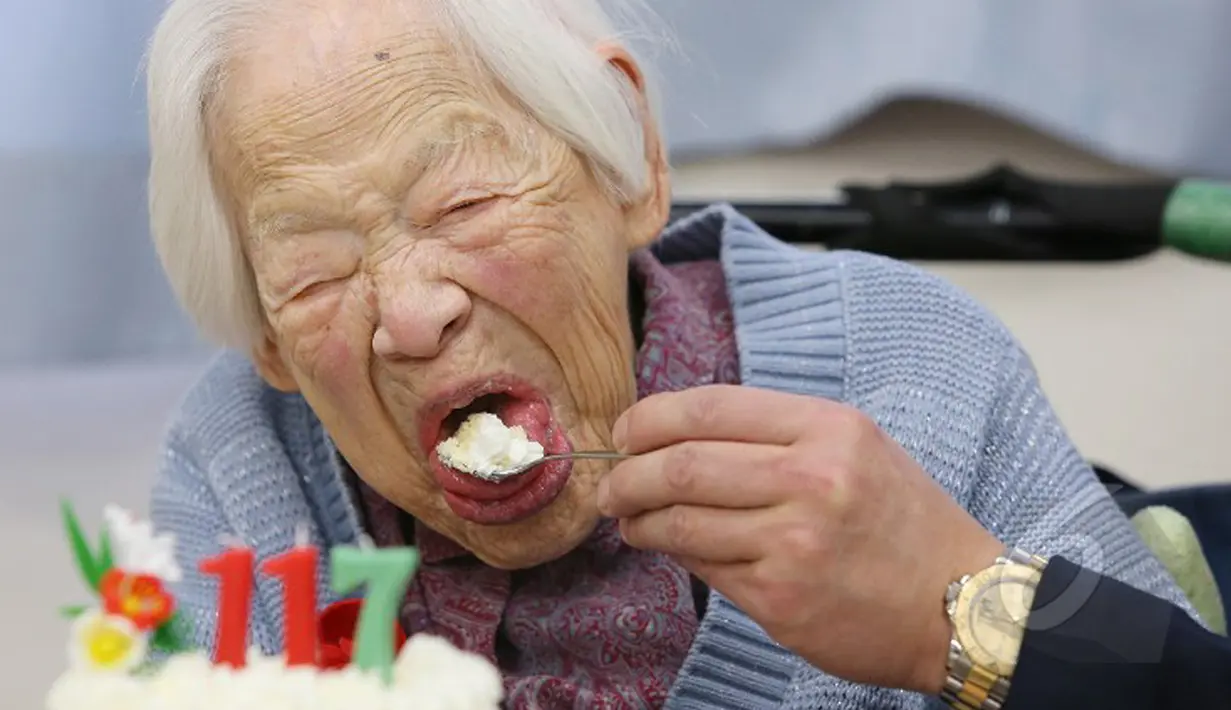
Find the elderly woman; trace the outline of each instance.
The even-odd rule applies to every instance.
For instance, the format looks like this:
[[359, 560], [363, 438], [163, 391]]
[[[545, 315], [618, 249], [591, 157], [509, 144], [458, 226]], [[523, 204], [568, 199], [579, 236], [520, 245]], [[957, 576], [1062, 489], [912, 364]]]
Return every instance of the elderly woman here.
[[[1022, 353], [1005, 328], [956, 290], [907, 266], [861, 254], [796, 252], [723, 205], [664, 229], [670, 196], [668, 169], [644, 71], [595, 0], [174, 0], [155, 35], [149, 58], [152, 224], [161, 261], [178, 296], [206, 334], [229, 348], [188, 396], [169, 431], [153, 505], [156, 523], [178, 534], [186, 571], [236, 537], [266, 558], [288, 549], [302, 525], [322, 548], [369, 536], [377, 545], [417, 545], [424, 561], [402, 607], [405, 631], [440, 634], [500, 665], [510, 707], [908, 707], [922, 703], [961, 671], [948, 656], [955, 632], [943, 609], [948, 585], [990, 566], [1011, 544], [1040, 555], [1070, 554], [1141, 589], [1184, 603], [1065, 436]], [[508, 482], [488, 483], [451, 469], [433, 452], [465, 413], [483, 410], [521, 427], [549, 453], [614, 448], [633, 456], [616, 466], [594, 461], [546, 464]], [[256, 592], [251, 634], [269, 652], [283, 643], [278, 584], [262, 579]], [[212, 582], [190, 571], [179, 597], [201, 644], [213, 639]]]

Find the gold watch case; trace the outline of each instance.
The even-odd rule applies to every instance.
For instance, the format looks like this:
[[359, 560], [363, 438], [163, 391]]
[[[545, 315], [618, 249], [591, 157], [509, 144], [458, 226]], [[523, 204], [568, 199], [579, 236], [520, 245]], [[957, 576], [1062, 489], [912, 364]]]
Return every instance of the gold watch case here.
[[953, 623], [955, 639], [971, 663], [1001, 677], [1011, 677], [1015, 668], [1041, 571], [1029, 565], [1011, 563], [994, 565], [956, 583], [947, 610]]

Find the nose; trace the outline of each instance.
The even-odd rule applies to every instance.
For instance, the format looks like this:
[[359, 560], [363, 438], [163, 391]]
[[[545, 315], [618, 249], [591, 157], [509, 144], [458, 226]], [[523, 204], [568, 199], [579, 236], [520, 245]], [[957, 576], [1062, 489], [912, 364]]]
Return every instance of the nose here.
[[378, 324], [372, 342], [373, 353], [378, 357], [390, 359], [429, 359], [438, 356], [464, 326], [472, 307], [469, 294], [454, 282], [444, 280], [413, 283], [408, 280], [394, 287], [381, 289], [378, 298]]

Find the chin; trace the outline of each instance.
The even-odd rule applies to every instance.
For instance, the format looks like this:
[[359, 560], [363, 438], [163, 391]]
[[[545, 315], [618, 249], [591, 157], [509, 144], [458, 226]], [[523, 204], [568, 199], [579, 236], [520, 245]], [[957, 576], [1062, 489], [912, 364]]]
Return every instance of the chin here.
[[529, 568], [553, 561], [573, 551], [590, 537], [599, 523], [599, 515], [593, 505], [583, 506], [566, 494], [557, 503], [536, 516], [515, 524], [500, 526], [467, 525], [464, 534], [467, 540], [458, 541], [486, 564], [501, 569], [512, 570]]

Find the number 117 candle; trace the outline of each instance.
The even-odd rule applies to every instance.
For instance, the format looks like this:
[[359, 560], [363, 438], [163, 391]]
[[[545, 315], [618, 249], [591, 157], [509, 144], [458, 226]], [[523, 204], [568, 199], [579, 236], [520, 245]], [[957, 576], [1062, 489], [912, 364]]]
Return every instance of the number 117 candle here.
[[[397, 652], [396, 633], [399, 607], [419, 562], [418, 552], [413, 548], [374, 548], [366, 547], [336, 547], [331, 552], [331, 581], [334, 592], [345, 595], [363, 586], [365, 593], [355, 632], [353, 662], [361, 670], [378, 672], [386, 682], [390, 682]], [[304, 540], [289, 551], [267, 560], [260, 567], [264, 575], [278, 579], [282, 582], [286, 656], [288, 665], [311, 665], [317, 661], [318, 645], [316, 618], [316, 581], [318, 552]], [[252, 550], [242, 546], [234, 546], [225, 552], [200, 563], [201, 572], [219, 578], [217, 634], [213, 658], [215, 664], [243, 668], [245, 664], [254, 580]]]

